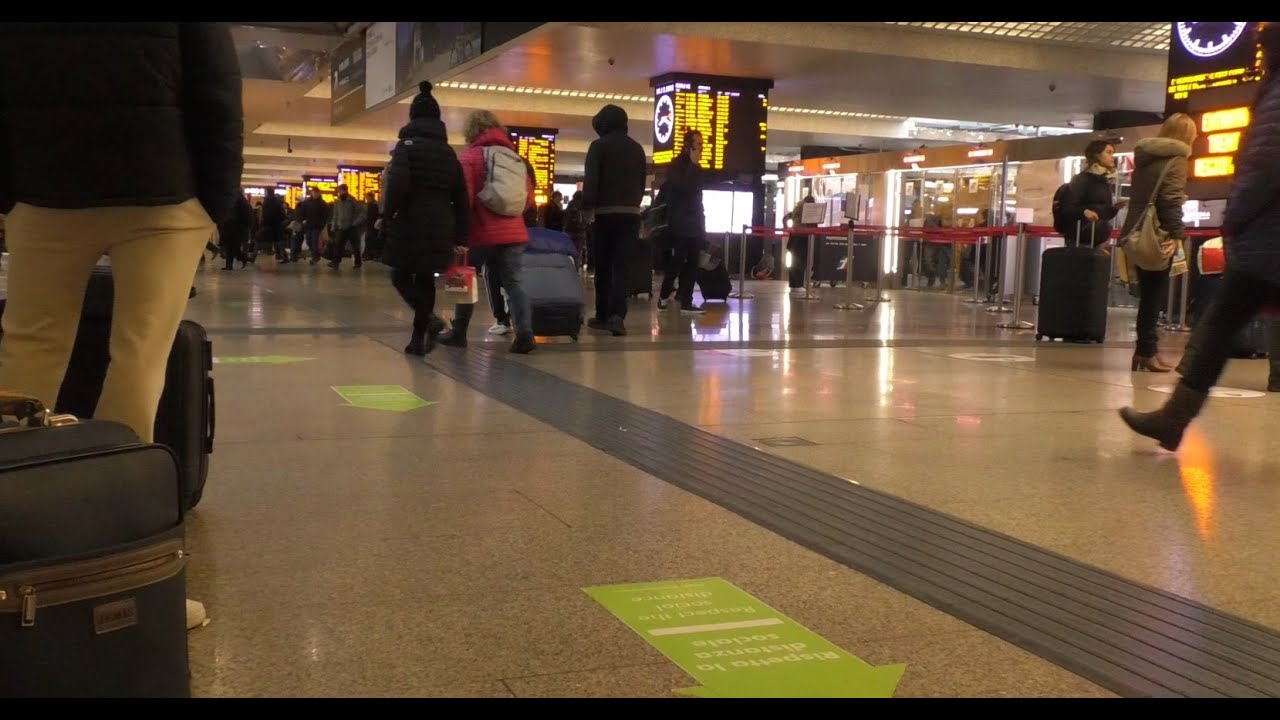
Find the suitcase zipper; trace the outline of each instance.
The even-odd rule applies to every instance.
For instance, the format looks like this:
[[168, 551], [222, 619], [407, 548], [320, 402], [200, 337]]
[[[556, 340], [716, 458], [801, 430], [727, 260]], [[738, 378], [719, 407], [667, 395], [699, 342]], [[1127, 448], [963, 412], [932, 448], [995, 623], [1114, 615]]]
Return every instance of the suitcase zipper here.
[[18, 611], [22, 628], [35, 626], [37, 608], [72, 603], [124, 592], [165, 580], [177, 574], [185, 564], [187, 557], [181, 540], [172, 540], [139, 549], [56, 567], [18, 573], [0, 580], [0, 607], [0, 613]]

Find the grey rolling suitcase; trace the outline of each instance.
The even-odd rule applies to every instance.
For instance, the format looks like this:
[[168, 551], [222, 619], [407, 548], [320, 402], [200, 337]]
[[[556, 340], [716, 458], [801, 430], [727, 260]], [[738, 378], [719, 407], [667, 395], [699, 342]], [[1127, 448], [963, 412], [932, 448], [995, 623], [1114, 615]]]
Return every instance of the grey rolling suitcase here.
[[522, 284], [531, 306], [533, 333], [537, 336], [567, 336], [577, 341], [584, 321], [583, 289], [572, 257], [560, 254], [526, 254], [523, 259]]

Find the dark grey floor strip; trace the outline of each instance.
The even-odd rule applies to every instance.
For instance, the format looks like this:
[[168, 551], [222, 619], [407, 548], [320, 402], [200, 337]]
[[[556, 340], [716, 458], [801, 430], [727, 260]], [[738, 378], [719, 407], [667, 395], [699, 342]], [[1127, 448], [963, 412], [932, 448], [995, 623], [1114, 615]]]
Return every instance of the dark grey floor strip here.
[[691, 492], [1122, 695], [1164, 697], [1280, 697], [1280, 632], [1156, 588], [1148, 587], [967, 522], [723, 438], [483, 349], [458, 352], [442, 348], [427, 358], [435, 369], [663, 480]]

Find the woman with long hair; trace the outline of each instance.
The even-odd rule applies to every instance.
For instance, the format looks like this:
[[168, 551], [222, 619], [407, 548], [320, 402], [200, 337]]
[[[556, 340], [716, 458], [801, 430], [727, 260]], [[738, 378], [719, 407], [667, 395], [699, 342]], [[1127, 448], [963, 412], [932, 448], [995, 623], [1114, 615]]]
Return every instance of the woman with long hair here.
[[1133, 205], [1124, 222], [1120, 237], [1127, 237], [1145, 217], [1148, 202], [1154, 205], [1159, 227], [1169, 235], [1169, 256], [1162, 267], [1147, 269], [1133, 267], [1130, 276], [1138, 279], [1140, 292], [1136, 326], [1137, 344], [1130, 370], [1166, 373], [1174, 369], [1159, 357], [1157, 324], [1160, 310], [1164, 304], [1168, 289], [1170, 265], [1173, 251], [1184, 242], [1183, 205], [1185, 201], [1189, 159], [1197, 132], [1195, 120], [1183, 113], [1175, 113], [1164, 121], [1158, 136], [1141, 140], [1135, 145], [1134, 168], [1130, 196], [1140, 204]]
[[1203, 317], [1196, 323], [1182, 368], [1185, 374], [1164, 406], [1154, 412], [1142, 413], [1128, 407], [1119, 411], [1125, 423], [1135, 432], [1158, 441], [1165, 450], [1177, 450], [1187, 426], [1201, 412], [1210, 391], [1222, 372], [1236, 334], [1264, 307], [1280, 306], [1280, 79], [1280, 23], [1265, 23], [1258, 38], [1263, 51], [1265, 74], [1251, 111], [1252, 122], [1243, 139], [1236, 160], [1236, 172], [1222, 226], [1227, 263], [1220, 289]]

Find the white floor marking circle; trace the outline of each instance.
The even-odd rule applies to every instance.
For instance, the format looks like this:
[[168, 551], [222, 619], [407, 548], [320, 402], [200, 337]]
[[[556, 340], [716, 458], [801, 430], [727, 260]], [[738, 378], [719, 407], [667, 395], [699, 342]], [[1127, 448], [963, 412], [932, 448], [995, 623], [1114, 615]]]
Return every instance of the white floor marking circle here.
[[[1267, 394], [1260, 391], [1216, 386], [1210, 389], [1209, 397], [1224, 398], [1254, 398], [1263, 397]], [[1176, 385], [1168, 384], [1162, 384], [1149, 386], [1149, 390], [1166, 394], [1171, 394]]]
[[982, 361], [991, 362], [1034, 362], [1034, 358], [1026, 356], [1008, 354], [992, 353], [955, 353], [948, 356], [956, 359]]

